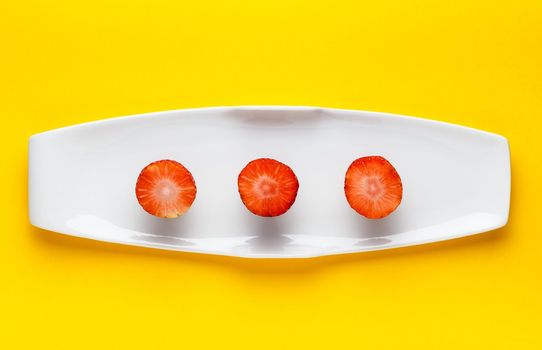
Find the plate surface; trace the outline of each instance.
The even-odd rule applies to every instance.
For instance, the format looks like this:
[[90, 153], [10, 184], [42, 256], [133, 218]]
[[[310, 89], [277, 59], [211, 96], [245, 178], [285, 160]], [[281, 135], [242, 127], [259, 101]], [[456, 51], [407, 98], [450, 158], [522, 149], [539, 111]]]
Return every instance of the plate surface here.
[[[32, 136], [29, 145], [29, 207], [31, 224], [45, 229], [71, 235], [111, 242], [166, 249], [247, 257], [306, 257], [374, 250], [439, 241], [482, 232], [504, 226], [508, 219], [510, 192], [510, 162], [508, 142], [501, 136], [465, 127], [421, 119], [380, 113], [308, 107], [259, 107], [224, 107], [171, 111], [111, 119], [53, 130]], [[402, 205], [386, 219], [368, 220], [358, 215], [347, 204], [343, 189], [345, 171], [354, 159], [369, 155], [382, 155], [395, 166], [402, 178], [404, 190]], [[185, 165], [193, 173], [198, 189], [197, 197], [189, 212], [178, 219], [158, 219], [144, 212], [137, 202], [134, 189], [137, 176], [144, 165], [159, 159], [174, 159]], [[285, 215], [274, 218], [255, 217], [242, 205], [237, 189], [237, 174], [250, 160], [262, 157], [274, 158], [290, 165], [298, 177], [300, 186], [296, 202]]]

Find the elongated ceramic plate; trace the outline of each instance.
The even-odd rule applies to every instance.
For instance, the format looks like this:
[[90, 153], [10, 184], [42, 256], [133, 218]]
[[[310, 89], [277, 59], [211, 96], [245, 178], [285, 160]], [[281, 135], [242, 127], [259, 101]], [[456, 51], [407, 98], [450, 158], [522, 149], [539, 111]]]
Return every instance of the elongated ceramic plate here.
[[[104, 241], [165, 249], [247, 257], [308, 257], [383, 249], [450, 239], [494, 229], [507, 224], [510, 190], [510, 160], [507, 140], [501, 136], [464, 127], [416, 118], [370, 112], [306, 107], [226, 107], [169, 111], [112, 119], [58, 129], [31, 136], [29, 148], [29, 207], [31, 224], [42, 228], [70, 235]], [[404, 194], [402, 203], [394, 213], [382, 220], [367, 220], [349, 208], [343, 189], [345, 171], [354, 159], [368, 155], [382, 155], [396, 167], [403, 181]], [[145, 165], [158, 159], [174, 159], [184, 164], [193, 173], [198, 189], [197, 198], [189, 212], [178, 219], [158, 219], [144, 212], [137, 202], [134, 189], [137, 176]], [[237, 189], [237, 176], [248, 161], [262, 157], [274, 158], [290, 165], [298, 176], [300, 186], [296, 202], [287, 214], [274, 218], [255, 217], [242, 205]]]

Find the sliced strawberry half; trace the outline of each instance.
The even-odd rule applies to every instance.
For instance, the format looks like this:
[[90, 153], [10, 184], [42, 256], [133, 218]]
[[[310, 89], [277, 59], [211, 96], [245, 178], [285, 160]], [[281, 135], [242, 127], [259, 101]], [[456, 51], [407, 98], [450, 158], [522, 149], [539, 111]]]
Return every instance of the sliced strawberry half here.
[[400, 205], [402, 198], [402, 184], [401, 179], [395, 168], [384, 158], [380, 156], [368, 156], [356, 160], [351, 164], [346, 173], [345, 180], [345, 192], [348, 203], [355, 211], [364, 216], [371, 219], [377, 219], [385, 217], [394, 211]]
[[267, 217], [272, 217], [281, 215], [288, 211], [293, 204], [296, 198], [299, 185], [297, 178], [295, 174], [290, 167], [276, 160], [267, 158], [261, 158], [249, 162], [241, 172], [238, 177], [238, 187], [241, 199], [249, 211], [257, 215]]
[[141, 172], [136, 183], [136, 196], [139, 203], [145, 211], [155, 216], [162, 218], [175, 218], [187, 212], [195, 199], [196, 193], [196, 186], [192, 175], [181, 163], [171, 160], [160, 160], [147, 165]]

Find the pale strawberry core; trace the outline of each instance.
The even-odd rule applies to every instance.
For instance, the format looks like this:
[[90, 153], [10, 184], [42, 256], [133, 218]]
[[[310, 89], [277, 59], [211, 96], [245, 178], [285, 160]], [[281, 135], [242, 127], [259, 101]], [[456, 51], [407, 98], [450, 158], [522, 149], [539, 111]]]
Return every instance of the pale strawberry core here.
[[178, 195], [178, 189], [176, 185], [170, 181], [166, 180], [162, 180], [156, 184], [155, 192], [155, 196], [160, 199], [166, 201], [172, 201], [176, 199]]
[[272, 197], [276, 195], [278, 190], [278, 187], [276, 182], [272, 180], [266, 178], [262, 178], [256, 185], [256, 187], [260, 193], [263, 197]]
[[382, 193], [382, 185], [379, 179], [375, 177], [370, 177], [365, 180], [366, 181], [365, 186], [367, 194], [371, 197], [375, 199], [378, 199]]

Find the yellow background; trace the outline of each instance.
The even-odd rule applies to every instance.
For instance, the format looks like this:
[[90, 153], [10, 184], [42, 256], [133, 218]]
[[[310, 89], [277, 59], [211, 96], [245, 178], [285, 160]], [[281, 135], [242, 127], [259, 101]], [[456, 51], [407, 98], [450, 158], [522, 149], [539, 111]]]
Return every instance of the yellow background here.
[[[104, 0], [84, 1], [0, 1], [0, 98], [2, 166], [0, 174], [2, 187], [0, 245], [0, 348], [8, 349], [26, 346], [37, 348], [181, 347], [296, 348], [382, 348], [541, 348], [542, 274], [541, 187], [542, 35], [542, 1], [435, 1], [413, 0], [387, 1], [246, 0], [228, 1]], [[510, 221], [507, 227], [470, 238], [396, 250], [303, 260], [250, 260], [170, 252], [108, 244], [64, 236], [30, 227], [27, 214], [27, 140], [35, 133], [72, 124], [137, 113], [191, 107], [247, 104], [312, 105], [393, 112], [461, 124], [502, 134], [511, 141], [513, 185]]]

